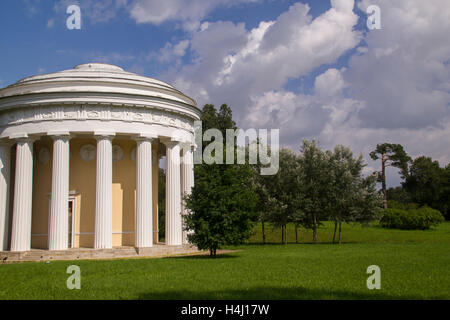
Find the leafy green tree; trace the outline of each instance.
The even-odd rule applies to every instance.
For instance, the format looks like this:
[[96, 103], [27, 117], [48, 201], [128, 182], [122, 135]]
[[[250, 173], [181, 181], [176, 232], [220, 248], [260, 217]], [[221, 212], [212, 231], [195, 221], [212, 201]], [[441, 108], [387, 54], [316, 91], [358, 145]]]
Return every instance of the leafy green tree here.
[[[261, 228], [262, 242], [264, 245], [266, 242], [266, 234], [265, 229], [266, 223], [270, 221], [271, 205], [269, 192], [265, 186], [255, 179], [255, 191], [257, 199], [255, 210], [258, 220], [261, 224]], [[253, 175], [256, 179], [259, 176], [258, 173], [254, 172]]]
[[441, 211], [445, 216], [448, 221], [450, 218], [450, 164], [448, 164], [445, 168], [443, 181], [444, 179], [443, 185], [442, 198], [440, 199]]
[[375, 150], [370, 153], [370, 157], [374, 160], [377, 160], [381, 158], [381, 175], [382, 191], [384, 203], [384, 208], [387, 208], [386, 176], [386, 168], [390, 166], [394, 167], [399, 168], [403, 178], [407, 177], [408, 173], [408, 164], [411, 160], [411, 159], [404, 150], [403, 146], [399, 144], [384, 143], [382, 144], [378, 144]]
[[261, 223], [261, 227], [262, 243], [265, 244], [266, 242], [266, 237], [265, 226], [267, 222], [270, 222], [272, 212], [275, 205], [274, 201], [271, 197], [271, 193], [266, 184], [266, 177], [260, 174], [260, 163], [252, 165], [253, 173], [253, 177], [255, 189], [255, 193], [257, 200], [255, 208], [256, 216], [257, 220]]
[[352, 151], [348, 148], [338, 144], [335, 148], [333, 153], [329, 152], [329, 158], [331, 163], [330, 178], [331, 183], [329, 196], [330, 206], [330, 218], [334, 221], [335, 225], [333, 237], [333, 243], [335, 242], [336, 230], [339, 226], [339, 243], [341, 243], [341, 231], [342, 222], [347, 222], [351, 221], [353, 217], [352, 212], [356, 205], [357, 197], [362, 178], [362, 170], [364, 166], [362, 155], [358, 158], [354, 159]]
[[[250, 237], [252, 230], [252, 220], [255, 214], [256, 199], [253, 182], [253, 172], [251, 166], [247, 164], [240, 165], [236, 164], [231, 165], [214, 163], [210, 164], [203, 163], [195, 166], [194, 170], [195, 182], [191, 195], [185, 198], [187, 207], [192, 214], [184, 216], [185, 231], [193, 231], [188, 234], [188, 241], [201, 249], [209, 249], [211, 256], [215, 257], [217, 249], [224, 245], [237, 244], [242, 242]], [[225, 129], [236, 129], [233, 119], [231, 109], [223, 104], [218, 112], [213, 105], [205, 105], [201, 118], [203, 132], [211, 128], [220, 129], [225, 136]], [[225, 148], [223, 150], [225, 157]]]
[[357, 199], [352, 211], [352, 221], [361, 223], [366, 224], [374, 220], [378, 220], [380, 218], [381, 210], [383, 206], [383, 199], [377, 190], [376, 183], [377, 185], [377, 180], [375, 176], [369, 176], [362, 179], [361, 183], [360, 183], [356, 192], [356, 199]]
[[412, 201], [410, 196], [408, 192], [402, 186], [398, 186], [396, 187], [391, 187], [387, 189], [388, 206], [390, 207], [390, 203], [393, 201], [404, 204], [408, 204]]
[[261, 196], [259, 200], [263, 202], [259, 206], [264, 215], [265, 219], [271, 221], [275, 227], [281, 227], [282, 231], [282, 243], [287, 243], [287, 223], [294, 222], [298, 228], [302, 214], [299, 208], [299, 195], [298, 191], [299, 182], [298, 169], [299, 167], [297, 155], [292, 151], [288, 149], [281, 149], [279, 152], [279, 169], [277, 174], [269, 176], [258, 176], [258, 189]]
[[439, 210], [445, 215], [448, 210], [449, 179], [449, 167], [445, 168], [441, 168], [438, 161], [434, 161], [429, 157], [422, 156], [415, 159], [412, 163], [409, 170], [409, 174], [402, 185], [410, 196], [412, 201], [421, 205], [426, 205]]
[[331, 166], [330, 155], [322, 151], [315, 140], [309, 141], [304, 139], [300, 151], [298, 176], [300, 180], [298, 187], [299, 191], [298, 195], [299, 199], [299, 209], [304, 215], [302, 222], [303, 226], [313, 230], [313, 242], [318, 244], [317, 229], [323, 219], [326, 219], [331, 208], [329, 198], [332, 183], [330, 180], [330, 174]]
[[341, 145], [337, 145], [333, 153], [329, 152], [331, 164], [330, 176], [329, 180], [331, 184], [329, 196], [330, 210], [330, 219], [334, 220], [335, 225], [333, 237], [333, 243], [335, 242], [337, 229], [339, 227], [338, 236], [338, 242], [341, 243], [342, 239], [342, 222], [358, 222], [365, 223], [377, 218], [382, 204], [380, 196], [376, 189], [376, 177], [372, 176], [364, 178], [362, 172], [363, 168], [366, 166], [361, 155], [354, 159], [352, 151], [348, 148]]

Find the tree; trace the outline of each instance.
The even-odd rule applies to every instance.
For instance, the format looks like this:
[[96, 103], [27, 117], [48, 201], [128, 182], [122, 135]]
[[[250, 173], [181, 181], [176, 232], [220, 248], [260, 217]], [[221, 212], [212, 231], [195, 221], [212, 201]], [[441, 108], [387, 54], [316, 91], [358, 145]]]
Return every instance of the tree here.
[[387, 208], [386, 176], [386, 167], [390, 166], [399, 168], [402, 175], [402, 178], [406, 178], [408, 174], [408, 164], [411, 160], [411, 159], [404, 150], [403, 146], [396, 144], [384, 143], [382, 144], [378, 144], [375, 150], [370, 153], [370, 156], [373, 160], [377, 160], [381, 158], [381, 169], [382, 167], [381, 175], [382, 191], [384, 203], [384, 208]]
[[299, 209], [304, 215], [302, 222], [304, 227], [312, 229], [313, 233], [313, 242], [318, 244], [317, 229], [320, 224], [327, 216], [330, 211], [330, 205], [329, 196], [331, 183], [329, 173], [331, 169], [329, 155], [321, 150], [315, 140], [309, 141], [304, 139], [301, 149], [301, 154], [299, 158], [299, 166], [298, 175], [300, 182], [298, 186], [299, 190], [298, 196], [299, 198]]
[[354, 207], [352, 211], [352, 221], [357, 222], [364, 224], [374, 220], [378, 220], [380, 216], [381, 209], [383, 205], [383, 199], [377, 191], [376, 185], [378, 180], [373, 176], [369, 176], [363, 179], [359, 185], [356, 194], [356, 202]]
[[[211, 257], [215, 257], [217, 249], [224, 245], [237, 244], [247, 239], [251, 235], [256, 199], [253, 183], [253, 175], [252, 168], [247, 164], [240, 165], [236, 164], [210, 164], [202, 163], [194, 167], [195, 184], [190, 195], [185, 197], [186, 207], [192, 213], [184, 217], [185, 231], [193, 231], [188, 233], [188, 242], [195, 244], [200, 250], [209, 249]], [[236, 129], [233, 119], [231, 109], [226, 105], [222, 105], [218, 113], [213, 105], [205, 105], [202, 114], [202, 130], [205, 131], [211, 128], [217, 128], [225, 134], [225, 129]], [[225, 157], [225, 148], [223, 150]]]
[[[257, 216], [257, 220], [261, 223], [261, 227], [262, 241], [264, 245], [266, 243], [266, 239], [265, 224], [270, 221], [272, 212], [275, 205], [274, 200], [271, 196], [271, 192], [266, 184], [266, 177], [260, 174], [260, 163], [252, 165], [255, 190], [255, 194], [257, 198], [255, 209]], [[247, 150], [249, 149], [247, 146]]]
[[366, 165], [361, 154], [358, 158], [354, 158], [352, 151], [348, 148], [341, 145], [337, 145], [332, 153], [328, 151], [331, 164], [330, 176], [329, 180], [331, 183], [329, 196], [330, 210], [330, 217], [335, 223], [333, 238], [333, 243], [335, 243], [337, 230], [338, 226], [338, 242], [341, 243], [342, 239], [342, 223], [359, 222], [364, 223], [377, 218], [382, 205], [381, 199], [376, 189], [376, 176], [363, 177], [362, 170]]
[[421, 205], [426, 205], [439, 210], [445, 215], [447, 213], [448, 207], [449, 179], [448, 168], [441, 168], [438, 161], [434, 161], [429, 157], [422, 156], [415, 159], [412, 163], [409, 170], [409, 174], [402, 185], [406, 191], [410, 196], [412, 201]]
[[[270, 215], [272, 211], [272, 204], [270, 194], [268, 189], [265, 184], [264, 176], [260, 175], [261, 169], [261, 162], [257, 162], [251, 166], [253, 171], [253, 182], [255, 189], [255, 194], [257, 198], [255, 207], [256, 217], [256, 221], [259, 221], [261, 223], [261, 227], [262, 243], [265, 244], [266, 240], [265, 223], [270, 221]], [[254, 143], [257, 148], [262, 147], [267, 148], [266, 150], [270, 149], [268, 145], [262, 146], [260, 140], [257, 140], [246, 145], [245, 149], [246, 155], [250, 150], [250, 145]]]
[[447, 220], [449, 220], [450, 218], [450, 164], [448, 164], [445, 168], [443, 179], [444, 181], [443, 183], [442, 198], [440, 199], [441, 211], [443, 213]]
[[412, 201], [410, 196], [408, 192], [402, 186], [399, 186], [395, 187], [391, 187], [387, 189], [387, 198], [389, 199], [388, 203], [388, 207], [392, 201], [395, 201], [403, 204], [407, 204], [411, 202]]
[[253, 175], [255, 179], [255, 188], [257, 199], [255, 210], [257, 214], [257, 218], [261, 224], [261, 228], [262, 242], [264, 244], [266, 243], [266, 239], [265, 224], [270, 221], [270, 214], [272, 211], [271, 201], [269, 193], [266, 187], [257, 180], [259, 174], [254, 171]]
[[302, 214], [299, 208], [299, 198], [298, 188], [299, 184], [298, 167], [299, 165], [297, 155], [292, 151], [288, 149], [281, 149], [279, 152], [279, 169], [276, 175], [268, 176], [258, 176], [258, 193], [262, 202], [259, 207], [264, 217], [265, 221], [269, 220], [273, 223], [275, 227], [281, 227], [282, 231], [282, 243], [287, 243], [287, 234], [286, 229], [288, 222], [294, 222], [298, 228]]
[[329, 154], [329, 158], [331, 162], [330, 180], [332, 183], [330, 187], [330, 216], [333, 220], [335, 224], [333, 238], [333, 243], [335, 242], [336, 230], [339, 225], [339, 245], [341, 242], [342, 221], [347, 222], [352, 220], [352, 211], [356, 204], [358, 191], [359, 192], [362, 170], [364, 166], [362, 155], [358, 159], [353, 158], [353, 154], [350, 149], [341, 145], [337, 145], [334, 150], [334, 152]]

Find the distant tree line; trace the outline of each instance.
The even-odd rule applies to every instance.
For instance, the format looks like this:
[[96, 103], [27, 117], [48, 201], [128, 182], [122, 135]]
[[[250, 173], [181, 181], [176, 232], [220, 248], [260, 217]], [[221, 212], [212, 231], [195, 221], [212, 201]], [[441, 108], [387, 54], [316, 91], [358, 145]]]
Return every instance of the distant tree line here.
[[[201, 249], [208, 249], [213, 257], [221, 246], [241, 243], [251, 236], [255, 221], [260, 223], [262, 232], [262, 241], [266, 243], [265, 230], [267, 224], [281, 228], [281, 241], [287, 244], [287, 224], [294, 224], [297, 243], [299, 226], [313, 231], [312, 242], [318, 243], [318, 229], [325, 220], [334, 222], [333, 242], [342, 243], [342, 223], [367, 223], [381, 218], [384, 208], [388, 208], [388, 200], [426, 204], [443, 212], [448, 212], [449, 180], [449, 167], [440, 168], [438, 163], [426, 157], [420, 157], [412, 161], [401, 145], [389, 144], [378, 145], [370, 155], [374, 160], [381, 159], [382, 165], [382, 172], [367, 177], [363, 175], [364, 162], [362, 155], [356, 157], [348, 147], [338, 145], [332, 150], [323, 151], [316, 141], [303, 140], [298, 152], [284, 148], [279, 151], [279, 171], [274, 175], [260, 175], [260, 164], [235, 164], [204, 163], [198, 164], [194, 166], [195, 184], [190, 195], [184, 195], [183, 199], [190, 214], [184, 216], [184, 230], [188, 231], [188, 241]], [[201, 117], [202, 123], [202, 133], [211, 128], [219, 129], [226, 137], [226, 129], [236, 129], [231, 110], [225, 103], [218, 110], [211, 104], [204, 106]], [[386, 169], [389, 165], [400, 169], [404, 182], [400, 188], [386, 189]], [[222, 148], [212, 148], [207, 144], [202, 144], [202, 153], [207, 147], [213, 159], [221, 151], [224, 161], [227, 156], [225, 141], [214, 141], [210, 143], [221, 144]], [[381, 193], [377, 188], [377, 182], [381, 182]], [[270, 152], [269, 146], [264, 146]]]
[[[420, 156], [413, 160], [407, 154], [404, 150], [403, 146], [396, 144], [385, 143], [378, 145], [371, 155], [373, 160], [381, 159], [381, 172], [377, 174], [379, 182], [382, 184], [382, 193], [384, 197], [384, 204], [385, 208], [390, 207], [389, 202], [395, 201], [404, 205], [415, 204], [418, 206], [427, 206], [440, 211], [449, 221], [450, 217], [450, 163], [443, 167], [441, 167], [438, 161], [433, 161], [431, 157]], [[385, 167], [391, 166], [399, 168], [402, 180], [401, 186], [390, 188], [386, 190], [386, 182]]]
[[287, 244], [287, 237], [286, 232], [288, 223], [293, 223], [295, 227], [296, 241], [298, 241], [298, 226], [312, 230], [314, 243], [318, 243], [318, 228], [324, 220], [333, 221], [335, 226], [334, 230], [333, 241], [341, 243], [342, 236], [342, 223], [349, 223], [354, 222], [365, 223], [378, 218], [382, 203], [382, 199], [376, 188], [376, 176], [363, 177], [362, 171], [365, 165], [361, 155], [355, 158], [350, 148], [339, 145], [332, 151], [323, 151], [316, 141], [303, 140], [299, 155], [289, 149], [281, 149], [279, 157], [280, 170], [273, 176], [266, 176], [258, 175], [256, 169], [254, 175], [256, 182], [255, 184], [258, 196], [257, 208], [258, 216], [261, 226], [263, 243], [265, 243], [265, 223], [270, 222], [273, 226], [281, 227], [282, 233], [282, 242]]
[[[188, 234], [188, 239], [200, 249], [209, 249], [211, 256], [215, 256], [217, 249], [223, 245], [240, 243], [248, 238], [252, 233], [254, 222], [260, 221], [263, 232], [263, 242], [265, 242], [265, 223], [282, 228], [282, 242], [287, 243], [286, 229], [287, 223], [294, 223], [297, 237], [299, 226], [313, 230], [313, 242], [318, 243], [318, 229], [324, 220], [332, 220], [335, 224], [334, 241], [341, 242], [342, 223], [359, 222], [363, 223], [377, 218], [382, 204], [381, 196], [376, 189], [376, 178], [372, 176], [364, 177], [362, 171], [365, 165], [361, 156], [355, 158], [349, 148], [339, 145], [332, 151], [323, 151], [316, 141], [304, 140], [298, 154], [286, 148], [279, 151], [279, 170], [277, 174], [265, 176], [260, 174], [260, 165], [240, 164], [199, 164], [194, 167], [195, 183], [191, 195], [183, 197], [190, 214], [184, 217], [184, 228], [195, 232]], [[202, 133], [211, 128], [220, 129], [225, 137], [225, 129], [236, 129], [231, 110], [227, 105], [222, 105], [218, 110], [212, 105], [205, 105], [202, 111]], [[225, 146], [222, 150], [226, 159]]]

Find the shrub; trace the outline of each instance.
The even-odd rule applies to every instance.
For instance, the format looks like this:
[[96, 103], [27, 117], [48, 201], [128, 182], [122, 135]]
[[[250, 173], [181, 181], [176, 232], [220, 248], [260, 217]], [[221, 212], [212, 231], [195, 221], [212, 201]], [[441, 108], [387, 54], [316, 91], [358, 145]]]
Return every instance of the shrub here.
[[403, 203], [398, 201], [392, 200], [388, 200], [388, 208], [405, 210], [416, 209], [420, 208], [419, 207], [419, 204], [415, 203]]
[[425, 206], [417, 209], [413, 209], [405, 210], [393, 208], [389, 208], [383, 211], [383, 215], [380, 221], [381, 226], [385, 228], [392, 228], [410, 230], [425, 230], [431, 227], [436, 226], [445, 220], [441, 213], [437, 210]]

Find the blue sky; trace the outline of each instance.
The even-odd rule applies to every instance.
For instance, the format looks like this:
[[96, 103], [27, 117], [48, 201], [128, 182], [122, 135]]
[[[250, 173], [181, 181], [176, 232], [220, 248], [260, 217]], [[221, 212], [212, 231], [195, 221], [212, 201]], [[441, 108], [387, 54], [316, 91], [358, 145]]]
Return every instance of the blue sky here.
[[[67, 30], [66, 20], [70, 15], [63, 10], [58, 10], [56, 6], [59, 1], [17, 0], [2, 0], [0, 14], [2, 38], [8, 40], [8, 45], [3, 46], [0, 52], [1, 69], [0, 78], [2, 87], [32, 74], [55, 72], [64, 69], [69, 69], [80, 63], [96, 60], [105, 62], [118, 63], [127, 70], [134, 68], [144, 75], [158, 77], [167, 66], [152, 60], [136, 68], [134, 59], [126, 59], [126, 57], [138, 57], [163, 48], [166, 42], [189, 37], [188, 33], [180, 27], [176, 21], [168, 21], [157, 26], [149, 23], [139, 24], [127, 14], [125, 9], [117, 10], [115, 16], [104, 22], [85, 16], [82, 8], [82, 30]], [[202, 19], [206, 21], [231, 21], [235, 23], [244, 23], [247, 30], [257, 27], [260, 21], [274, 20], [290, 6], [298, 1], [269, 1], [244, 3], [230, 7], [219, 6]], [[317, 16], [330, 8], [330, 2], [326, 0], [302, 1], [310, 4], [312, 16]], [[83, 1], [67, 1], [67, 3], [80, 5], [83, 9]], [[311, 86], [314, 79], [307, 79], [307, 86]], [[189, 56], [185, 55], [183, 62], [189, 62]], [[119, 58], [114, 59], [113, 54], [122, 56], [123, 60]], [[54, 23], [51, 27], [47, 26], [50, 20]], [[342, 65], [341, 61], [336, 65]]]
[[[297, 151], [302, 139], [318, 139], [323, 148], [330, 149], [339, 144], [350, 146], [356, 155], [362, 152], [368, 164], [366, 173], [379, 169], [379, 164], [370, 160], [367, 154], [382, 142], [401, 143], [412, 157], [427, 155], [444, 165], [450, 162], [450, 42], [445, 40], [450, 32], [450, 3], [445, 0], [422, 1], [418, 0], [318, 0], [314, 1], [236, 0], [81, 0], [1, 0], [0, 17], [2, 46], [0, 52], [0, 86], [4, 87], [30, 75], [55, 72], [88, 62], [104, 62], [118, 65], [126, 70], [166, 81], [194, 98], [201, 107], [204, 103], [229, 104], [240, 128], [280, 128], [280, 143]], [[81, 7], [82, 30], [68, 30], [66, 26], [66, 7], [75, 3]], [[369, 31], [366, 25], [366, 7], [374, 4], [380, 8], [382, 29]], [[388, 185], [398, 185], [400, 179], [394, 170], [390, 170]]]

